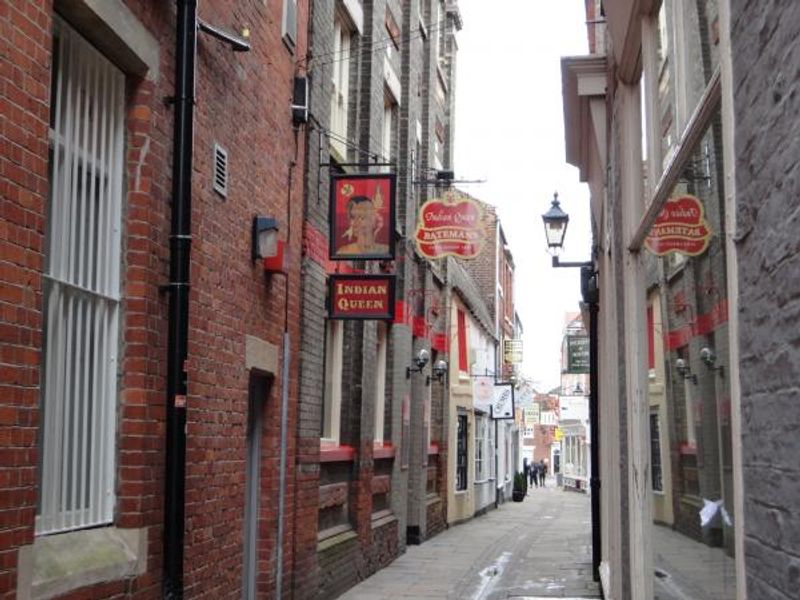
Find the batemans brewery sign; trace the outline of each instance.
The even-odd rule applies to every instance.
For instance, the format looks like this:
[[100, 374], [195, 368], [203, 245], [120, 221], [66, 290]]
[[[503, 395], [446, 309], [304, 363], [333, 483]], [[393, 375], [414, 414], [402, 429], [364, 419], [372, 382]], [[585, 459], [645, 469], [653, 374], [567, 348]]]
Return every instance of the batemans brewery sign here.
[[709, 227], [704, 215], [704, 210], [701, 200], [688, 194], [668, 200], [655, 222], [644, 243], [646, 248], [652, 253], [659, 256], [674, 252], [692, 256], [700, 255], [707, 249], [711, 235]]
[[472, 259], [479, 255], [484, 245], [486, 238], [483, 209], [476, 201], [454, 190], [449, 190], [440, 198], [429, 200], [420, 207], [415, 238], [418, 251], [425, 257], [435, 259], [450, 255], [464, 259]]
[[391, 275], [329, 275], [329, 318], [334, 319], [360, 319], [389, 320], [394, 319], [395, 293], [395, 277]]

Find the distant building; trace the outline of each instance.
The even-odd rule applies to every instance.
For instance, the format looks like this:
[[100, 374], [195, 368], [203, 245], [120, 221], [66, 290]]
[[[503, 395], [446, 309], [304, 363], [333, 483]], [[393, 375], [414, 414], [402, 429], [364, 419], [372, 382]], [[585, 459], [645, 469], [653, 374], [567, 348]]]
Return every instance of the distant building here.
[[591, 439], [589, 425], [589, 338], [580, 313], [568, 313], [565, 317], [565, 324], [561, 352], [561, 383], [559, 394], [558, 442], [560, 442], [560, 469], [562, 485], [566, 488], [586, 492], [591, 474], [590, 463], [590, 453]]

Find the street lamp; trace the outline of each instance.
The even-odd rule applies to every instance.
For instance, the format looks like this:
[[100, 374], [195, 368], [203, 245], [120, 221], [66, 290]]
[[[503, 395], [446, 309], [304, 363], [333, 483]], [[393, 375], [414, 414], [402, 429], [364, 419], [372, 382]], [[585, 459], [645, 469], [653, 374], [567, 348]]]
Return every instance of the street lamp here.
[[542, 217], [544, 224], [548, 249], [554, 256], [558, 254], [563, 245], [564, 238], [569, 220], [569, 216], [560, 208], [560, 204], [558, 200], [558, 193], [555, 191], [551, 207]]
[[558, 193], [555, 192], [550, 208], [542, 217], [544, 225], [548, 250], [552, 255], [552, 267], [589, 267], [593, 266], [591, 262], [560, 262], [558, 255], [563, 246], [565, 236], [570, 216], [561, 209], [558, 199]]
[[580, 262], [560, 262], [558, 256], [563, 244], [569, 217], [561, 208], [555, 192], [550, 209], [542, 215], [548, 247], [552, 255], [552, 267], [579, 267], [581, 271], [581, 289], [584, 302], [588, 305], [589, 313], [590, 378], [589, 389], [589, 407], [591, 446], [591, 474], [590, 479], [591, 503], [593, 580], [600, 581], [599, 568], [601, 557], [600, 506], [599, 432], [599, 402], [598, 367], [598, 304], [599, 300], [598, 281], [598, 274], [592, 261]]

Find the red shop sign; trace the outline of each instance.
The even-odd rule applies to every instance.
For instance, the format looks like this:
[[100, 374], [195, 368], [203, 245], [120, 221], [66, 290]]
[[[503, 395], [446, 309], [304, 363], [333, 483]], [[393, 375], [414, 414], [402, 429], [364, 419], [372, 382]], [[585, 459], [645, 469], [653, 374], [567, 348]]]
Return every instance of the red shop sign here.
[[696, 256], [701, 254], [707, 249], [711, 235], [709, 227], [704, 215], [704, 207], [699, 199], [690, 195], [685, 195], [667, 200], [666, 204], [656, 220], [644, 243], [646, 248], [653, 254], [661, 256], [671, 252], [675, 252], [691, 256]]
[[358, 320], [370, 319], [377, 320], [393, 320], [395, 305], [395, 275], [329, 275], [329, 318], [333, 319]]
[[479, 255], [485, 242], [486, 236], [482, 207], [472, 199], [453, 190], [446, 192], [442, 198], [429, 200], [420, 207], [415, 237], [417, 248], [422, 255], [428, 258], [439, 258], [449, 255], [464, 259], [473, 259]]

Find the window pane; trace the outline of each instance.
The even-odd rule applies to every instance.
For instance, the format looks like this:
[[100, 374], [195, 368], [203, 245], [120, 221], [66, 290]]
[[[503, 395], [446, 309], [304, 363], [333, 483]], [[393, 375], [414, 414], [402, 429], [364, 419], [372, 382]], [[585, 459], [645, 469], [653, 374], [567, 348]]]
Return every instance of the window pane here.
[[660, 10], [658, 43], [659, 49], [659, 104], [661, 124], [663, 165], [667, 162], [676, 144], [688, 122], [719, 63], [719, 17], [717, 0], [698, 0], [694, 2], [664, 2]]
[[58, 18], [55, 26], [50, 142], [50, 196], [48, 206], [44, 298], [44, 342], [41, 396], [43, 423], [40, 445], [40, 489], [36, 530], [40, 535], [111, 522], [114, 499], [117, 360], [123, 141], [124, 76], [91, 46]]
[[379, 443], [383, 442], [384, 438], [385, 405], [386, 389], [386, 366], [388, 341], [387, 328], [384, 323], [379, 323], [377, 333], [376, 356], [376, 393], [374, 424], [374, 442]]
[[468, 444], [467, 435], [467, 415], [458, 415], [457, 426], [457, 445], [456, 484], [456, 491], [466, 490], [467, 486], [467, 464], [468, 460], [467, 451]]
[[[722, 157], [721, 122], [717, 112], [670, 194], [665, 213], [690, 222], [694, 229], [672, 229], [672, 233], [692, 231], [680, 261], [670, 258], [674, 252], [660, 259], [665, 275], [663, 286], [652, 293], [655, 367], [650, 378], [650, 433], [653, 500], [653, 540], [656, 595], [670, 597], [666, 590], [679, 589], [692, 598], [736, 598], [733, 528], [733, 479], [730, 419], [730, 381], [724, 375], [728, 352], [728, 327]], [[708, 231], [708, 244], [694, 243], [693, 234]], [[667, 460], [667, 449], [673, 449], [672, 460]], [[707, 7], [712, 3], [696, 3]]]
[[331, 320], [327, 325], [325, 352], [325, 372], [322, 438], [335, 443], [339, 442], [342, 385], [343, 355], [343, 321]]

